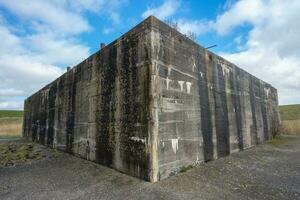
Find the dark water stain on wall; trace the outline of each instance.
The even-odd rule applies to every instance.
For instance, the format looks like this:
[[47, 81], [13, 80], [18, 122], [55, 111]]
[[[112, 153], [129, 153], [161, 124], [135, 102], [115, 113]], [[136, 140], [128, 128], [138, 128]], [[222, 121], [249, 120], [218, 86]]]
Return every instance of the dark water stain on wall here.
[[238, 138], [238, 145], [240, 150], [244, 149], [243, 148], [243, 143], [242, 126], [242, 120], [243, 122], [241, 110], [240, 96], [241, 92], [238, 80], [239, 76], [239, 70], [236, 69], [235, 73], [232, 76], [232, 88], [233, 102], [236, 115], [237, 132]]
[[71, 71], [72, 72], [67, 74], [67, 83], [68, 87], [67, 92], [67, 111], [66, 130], [66, 150], [68, 153], [72, 153], [73, 144], [74, 138], [74, 125], [75, 113], [76, 87], [76, 83], [77, 81], [75, 73], [76, 73], [75, 69], [74, 69]]
[[215, 65], [213, 69], [214, 69], [214, 87], [215, 109], [215, 121], [217, 140], [217, 145], [218, 157], [222, 157], [227, 155], [230, 153], [229, 140], [229, 128], [227, 104], [225, 86], [225, 81], [224, 76], [222, 72], [222, 67], [219, 65]]
[[261, 107], [263, 119], [264, 133], [264, 139], [267, 140], [269, 138], [268, 129], [267, 111], [265, 100], [266, 100], [265, 92], [265, 88], [264, 85], [261, 85], [260, 88], [261, 100]]
[[256, 80], [252, 77], [251, 76], [250, 87], [250, 96], [251, 108], [253, 124], [251, 128], [251, 144], [256, 145], [258, 143], [257, 130], [257, 123], [256, 116], [257, 114], [255, 108], [255, 93], [254, 89], [257, 88], [257, 84]]
[[48, 115], [49, 122], [48, 126], [47, 139], [47, 146], [51, 146], [53, 145], [54, 135], [54, 130], [55, 112], [55, 101], [56, 99], [57, 85], [55, 81], [50, 87], [49, 92], [48, 109], [49, 114]]
[[[149, 180], [148, 173], [149, 175], [149, 155], [145, 147], [148, 129], [147, 111], [149, 106], [148, 100], [144, 100], [149, 98], [148, 89], [144, 87], [149, 85], [147, 83], [148, 79], [147, 76], [148, 70], [143, 72], [144, 66], [138, 65], [139, 43], [140, 41], [137, 34], [131, 34], [128, 39], [121, 42], [121, 50], [122, 54], [121, 58], [123, 64], [120, 70], [120, 83], [122, 100], [121, 105], [121, 133], [120, 137], [121, 143], [121, 156], [125, 166], [131, 172], [137, 171], [141, 174], [142, 178]], [[147, 54], [143, 60], [147, 61], [149, 58]]]
[[115, 82], [117, 69], [116, 62], [117, 54], [116, 47], [114, 46], [109, 49], [105, 49], [102, 55], [103, 57], [103, 61], [102, 65], [99, 70], [100, 80], [99, 84], [101, 87], [99, 98], [99, 118], [97, 122], [97, 129], [96, 152], [96, 161], [100, 163], [108, 166], [112, 166], [114, 143], [114, 138], [113, 131], [114, 133], [114, 128], [113, 124], [115, 119], [114, 114], [115, 107], [114, 103], [115, 99], [114, 100]]
[[204, 53], [202, 53], [197, 60], [198, 60], [197, 66], [199, 71], [198, 72], [199, 76], [198, 77], [199, 96], [200, 100], [201, 118], [201, 128], [203, 140], [204, 158], [205, 161], [213, 160], [213, 148], [212, 133], [212, 129], [211, 116], [209, 104], [208, 91], [207, 68], [205, 57]]

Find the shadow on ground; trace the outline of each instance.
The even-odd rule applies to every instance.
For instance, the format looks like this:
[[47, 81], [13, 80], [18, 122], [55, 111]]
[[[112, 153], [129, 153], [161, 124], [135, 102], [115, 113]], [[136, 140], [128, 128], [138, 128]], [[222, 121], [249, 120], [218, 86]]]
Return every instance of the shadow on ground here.
[[199, 166], [157, 183], [148, 183], [82, 159], [60, 152], [49, 149], [44, 149], [43, 152], [47, 152], [47, 156], [29, 164], [25, 164], [12, 167], [0, 167], [0, 199], [141, 199], [145, 200], [150, 199], [265, 199], [300, 199], [300, 137], [294, 136], [284, 136], [280, 139], [277, 139], [267, 143], [233, 155]]

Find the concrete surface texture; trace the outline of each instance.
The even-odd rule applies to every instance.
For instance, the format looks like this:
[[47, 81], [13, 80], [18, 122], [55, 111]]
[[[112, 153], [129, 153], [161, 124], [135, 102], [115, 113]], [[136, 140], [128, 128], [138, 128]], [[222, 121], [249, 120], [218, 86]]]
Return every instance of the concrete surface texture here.
[[85, 60], [33, 95], [25, 101], [23, 135], [39, 143], [69, 152], [80, 157], [111, 167], [130, 175], [154, 182], [165, 178], [180, 171], [182, 168], [228, 155], [233, 152], [245, 149], [271, 138], [276, 134], [279, 122], [277, 93], [276, 89], [202, 47], [154, 17], [149, 17], [124, 35]]
[[[228, 199], [232, 200], [249, 199], [281, 200], [300, 199], [300, 161], [299, 157], [300, 149], [300, 136], [286, 136], [281, 139], [259, 145], [239, 153], [235, 153], [229, 156], [210, 162], [198, 166], [185, 172], [155, 183], [151, 183], [123, 174], [117, 172], [109, 168], [60, 152], [47, 148], [43, 150], [48, 152], [46, 158], [32, 163], [33, 164], [6, 168], [0, 168], [0, 199], [4, 200], [39, 199], [121, 199], [131, 199], [156, 200], [161, 199], [170, 200], [195, 199], [199, 200], [218, 199]], [[40, 148], [44, 147], [36, 144]]]

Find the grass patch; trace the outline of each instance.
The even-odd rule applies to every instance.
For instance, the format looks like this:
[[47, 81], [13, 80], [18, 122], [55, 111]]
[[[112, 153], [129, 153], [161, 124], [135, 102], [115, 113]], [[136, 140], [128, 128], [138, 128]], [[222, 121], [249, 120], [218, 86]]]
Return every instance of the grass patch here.
[[9, 140], [10, 139], [14, 140], [15, 139], [21, 139], [22, 137], [22, 135], [18, 133], [14, 135], [4, 135], [6, 134], [0, 135], [0, 139], [5, 139]]
[[291, 140], [292, 142], [293, 138], [285, 137], [277, 137], [273, 139], [266, 142], [266, 143], [275, 147], [285, 146], [286, 145], [290, 143]]
[[39, 151], [34, 150], [33, 145], [32, 143], [0, 143], [0, 167], [7, 166], [13, 166], [19, 164], [30, 162], [30, 160], [34, 160], [41, 159], [42, 157], [41, 152]]
[[288, 120], [295, 120], [299, 119], [300, 121], [300, 104], [295, 104], [297, 105], [289, 105], [279, 106], [279, 110], [281, 117], [281, 118], [283, 121]]
[[193, 168], [193, 166], [191, 165], [186, 165], [188, 166], [184, 166], [180, 168], [179, 172], [182, 173], [187, 171]]
[[0, 110], [0, 118], [22, 118], [23, 116], [23, 111], [9, 110]]

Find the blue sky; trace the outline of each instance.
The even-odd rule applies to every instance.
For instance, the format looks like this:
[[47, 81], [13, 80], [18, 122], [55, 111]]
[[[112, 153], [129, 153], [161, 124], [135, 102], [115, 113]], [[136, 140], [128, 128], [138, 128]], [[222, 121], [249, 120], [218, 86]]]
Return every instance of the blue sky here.
[[145, 18], [151, 14], [163, 20], [167, 20], [177, 22], [179, 30], [184, 33], [193, 32], [196, 36], [196, 42], [205, 47], [216, 44], [218, 46], [212, 50], [258, 77], [270, 83], [278, 89], [280, 104], [289, 104], [300, 103], [300, 22], [299, 18], [300, 0], [211, 0], [207, 1], [159, 0], [152, 1], [148, 0], [141, 1], [133, 0], [113, 0], [109, 1], [97, 0], [0, 0], [0, 36], [1, 40], [0, 49], [0, 109], [22, 109], [24, 99], [43, 86], [56, 78], [66, 70], [66, 66], [74, 66], [94, 52], [98, 50], [100, 42], [109, 43], [119, 37]]

